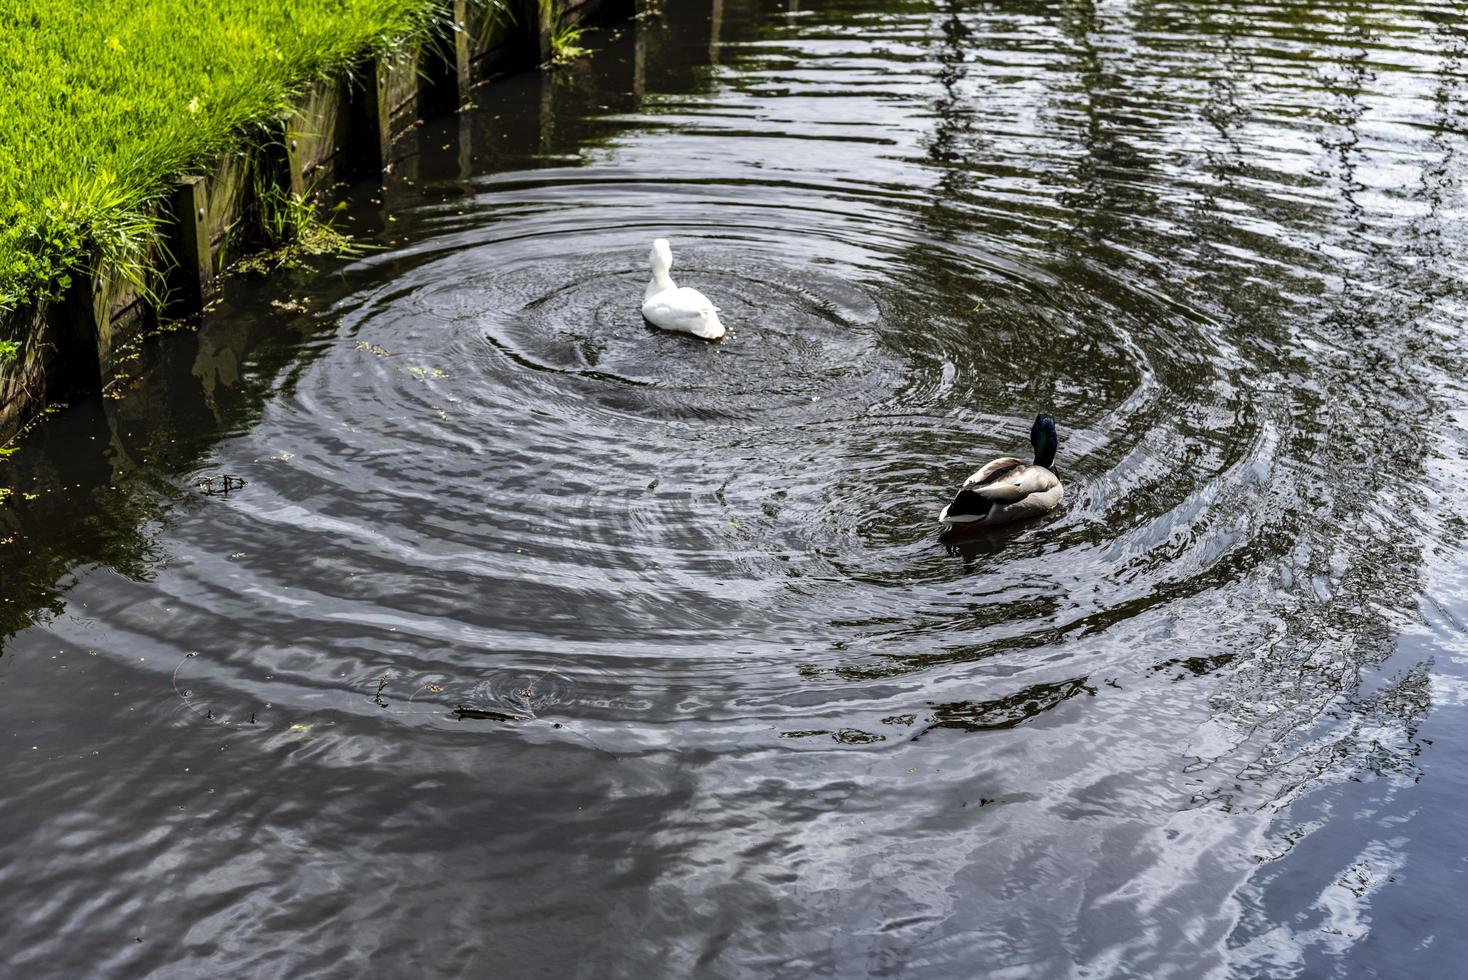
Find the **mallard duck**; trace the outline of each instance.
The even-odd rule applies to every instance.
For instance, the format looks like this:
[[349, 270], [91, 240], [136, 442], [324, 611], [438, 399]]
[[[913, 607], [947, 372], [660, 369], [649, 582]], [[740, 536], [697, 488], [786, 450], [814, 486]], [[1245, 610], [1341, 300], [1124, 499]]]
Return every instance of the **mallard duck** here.
[[950, 504], [941, 509], [938, 520], [950, 528], [1007, 523], [1044, 514], [1057, 507], [1063, 497], [1063, 488], [1052, 468], [1058, 443], [1055, 420], [1048, 414], [1039, 414], [1031, 428], [1031, 441], [1035, 455], [1034, 464], [1027, 464], [1018, 458], [1006, 457], [994, 460], [969, 477]]
[[668, 240], [660, 238], [654, 241], [650, 255], [652, 278], [645, 291], [642, 312], [645, 318], [655, 326], [665, 330], [686, 333], [712, 340], [721, 338], [727, 331], [718, 318], [718, 310], [708, 298], [695, 289], [676, 286], [669, 274], [672, 264], [672, 255]]

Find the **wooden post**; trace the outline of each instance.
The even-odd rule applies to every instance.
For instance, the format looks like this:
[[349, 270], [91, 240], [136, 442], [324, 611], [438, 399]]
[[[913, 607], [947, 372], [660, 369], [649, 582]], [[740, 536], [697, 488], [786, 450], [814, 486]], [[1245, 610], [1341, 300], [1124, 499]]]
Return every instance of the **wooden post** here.
[[401, 130], [408, 128], [404, 118], [411, 119], [419, 111], [422, 95], [419, 72], [420, 63], [423, 59], [423, 42], [415, 42], [379, 55], [376, 60], [377, 106], [378, 127], [384, 167], [393, 159], [392, 146]]
[[538, 28], [539, 58], [541, 63], [550, 62], [552, 51], [552, 37], [554, 25], [554, 8], [560, 0], [536, 0], [538, 15]]
[[0, 310], [0, 338], [18, 342], [22, 346], [17, 359], [7, 364], [0, 364], [0, 442], [11, 439], [26, 421], [45, 404], [58, 361], [54, 322], [48, 313], [49, 303], [41, 301], [9, 310]]
[[166, 312], [175, 316], [184, 316], [201, 311], [214, 279], [210, 248], [207, 180], [200, 175], [181, 178], [165, 203], [168, 212], [166, 244], [174, 262], [167, 281], [168, 291]]
[[73, 274], [71, 284], [65, 291], [62, 301], [49, 307], [53, 339], [56, 345], [56, 357], [46, 379], [46, 400], [51, 401], [64, 401], [75, 395], [92, 394], [101, 391], [102, 375], [99, 353], [100, 345], [92, 278], [78, 270]]
[[709, 58], [710, 64], [716, 66], [720, 64], [720, 53], [723, 16], [723, 8], [724, 0], [713, 0], [711, 16], [709, 51]]
[[649, 28], [647, 18], [640, 16], [646, 9], [646, 0], [637, 0], [637, 16], [634, 29], [633, 80], [633, 93], [639, 105], [646, 94], [646, 69]]
[[359, 177], [378, 176], [387, 163], [384, 148], [382, 121], [382, 89], [377, 58], [364, 62], [355, 69], [348, 87], [349, 96], [348, 151], [345, 172], [347, 176]]
[[392, 109], [389, 91], [389, 83], [392, 73], [391, 54], [382, 54], [375, 59], [375, 79], [377, 127], [379, 142], [379, 153], [384, 171], [391, 161], [391, 148], [393, 140], [392, 125]]
[[470, 100], [471, 74], [471, 53], [468, 9], [468, 0], [453, 0], [451, 29], [454, 44], [458, 104], [459, 109]]
[[345, 159], [351, 139], [350, 95], [347, 81], [337, 78], [316, 82], [295, 99], [284, 129], [292, 193], [302, 197], [315, 186], [332, 182], [351, 168]]
[[[157, 311], [152, 308], [137, 288], [115, 268], [103, 264], [94, 273], [76, 272], [72, 279], [77, 304], [74, 315], [78, 318], [78, 340], [89, 325], [93, 340], [92, 357], [100, 387], [105, 388], [116, 379], [120, 362], [119, 356], [129, 344], [137, 340], [150, 323], [156, 322]], [[150, 261], [156, 270], [159, 260], [155, 250]], [[74, 356], [85, 357], [84, 347], [80, 347]]]
[[250, 187], [255, 153], [236, 148], [225, 152], [218, 158], [205, 182], [207, 188], [204, 204], [206, 209], [205, 230], [209, 245], [207, 268], [211, 281], [226, 259], [234, 254], [235, 248], [249, 238], [238, 225], [250, 198]]
[[290, 191], [296, 198], [304, 198], [307, 189], [304, 163], [300, 137], [292, 126], [295, 116], [285, 118], [283, 136]]

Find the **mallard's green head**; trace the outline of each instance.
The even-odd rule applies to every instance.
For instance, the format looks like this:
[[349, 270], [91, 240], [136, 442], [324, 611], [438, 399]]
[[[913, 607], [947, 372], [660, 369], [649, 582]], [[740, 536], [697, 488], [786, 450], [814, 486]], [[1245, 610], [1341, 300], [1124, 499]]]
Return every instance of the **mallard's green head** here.
[[1031, 440], [1035, 455], [1035, 465], [1052, 468], [1058, 444], [1058, 436], [1055, 421], [1051, 415], [1043, 413], [1036, 418], [1031, 431]]

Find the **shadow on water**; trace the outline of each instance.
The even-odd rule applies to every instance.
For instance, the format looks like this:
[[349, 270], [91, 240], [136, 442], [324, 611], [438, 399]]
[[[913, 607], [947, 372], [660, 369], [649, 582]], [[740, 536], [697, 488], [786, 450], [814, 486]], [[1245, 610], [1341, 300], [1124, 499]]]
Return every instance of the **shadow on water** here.
[[[47, 422], [5, 466], [1, 680], [16, 708], [0, 824], [0, 881], [19, 901], [9, 944], [27, 975], [91, 972], [492, 972], [510, 962], [569, 975], [974, 976], [974, 962], [1028, 975], [1446, 975], [1465, 951], [1447, 899], [1462, 783], [1436, 758], [1465, 737], [1460, 548], [1465, 534], [1463, 141], [1468, 31], [1444, 4], [1269, 5], [708, 0], [598, 32], [593, 59], [484, 86], [472, 111], [425, 123], [383, 187], [354, 187], [348, 220], [381, 250], [266, 281], [241, 279], [200, 328], [151, 340], [123, 398], [75, 406]], [[1065, 505], [1047, 520], [956, 538], [938, 535], [933, 514], [982, 460], [1020, 452], [1039, 409], [1060, 419]], [[648, 330], [637, 312], [648, 239], [673, 238], [679, 279], [716, 296], [734, 333], [717, 345]]]
[[206, 492], [194, 483], [227, 475], [211, 472], [210, 455], [216, 442], [257, 422], [266, 402], [312, 361], [311, 338], [330, 327], [307, 312], [291, 313], [272, 306], [292, 303], [289, 291], [310, 280], [303, 275], [267, 285], [230, 283], [225, 290], [225, 311], [243, 294], [249, 296], [250, 315], [214, 314], [198, 333], [185, 328], [141, 343], [142, 367], [117, 398], [94, 399], [62, 408], [37, 427], [5, 463], [5, 481], [15, 491], [0, 513], [0, 592], [5, 596], [0, 635], [8, 637], [42, 615], [63, 612], [66, 592], [80, 570], [100, 565], [132, 579], [146, 580], [165, 558], [156, 537], [173, 512], [208, 507]]

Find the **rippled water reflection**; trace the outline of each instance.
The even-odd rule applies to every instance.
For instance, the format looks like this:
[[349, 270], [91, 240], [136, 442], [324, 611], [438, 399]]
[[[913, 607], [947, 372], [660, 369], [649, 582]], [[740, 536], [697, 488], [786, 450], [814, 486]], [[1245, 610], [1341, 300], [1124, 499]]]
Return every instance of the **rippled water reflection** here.
[[[484, 87], [474, 112], [428, 125], [380, 197], [363, 188], [352, 219], [385, 250], [264, 285], [243, 281], [200, 333], [160, 339], [127, 397], [62, 414], [11, 462], [4, 577], [12, 630], [0, 668], [12, 720], [0, 852], [13, 969], [46, 974], [778, 976], [1454, 975], [1466, 945], [1457, 906], [1463, 717], [1464, 235], [1462, 188], [1468, 27], [1450, 4], [1008, 3], [707, 0], [596, 35], [597, 56], [566, 71]], [[1050, 519], [958, 545], [936, 540], [934, 512], [977, 461], [1017, 450], [1039, 408], [1060, 419], [1066, 504]], [[717, 297], [733, 335], [717, 345], [649, 330], [638, 313], [648, 241], [673, 238], [679, 279]], [[213, 496], [195, 484], [227, 473], [245, 485]]]

